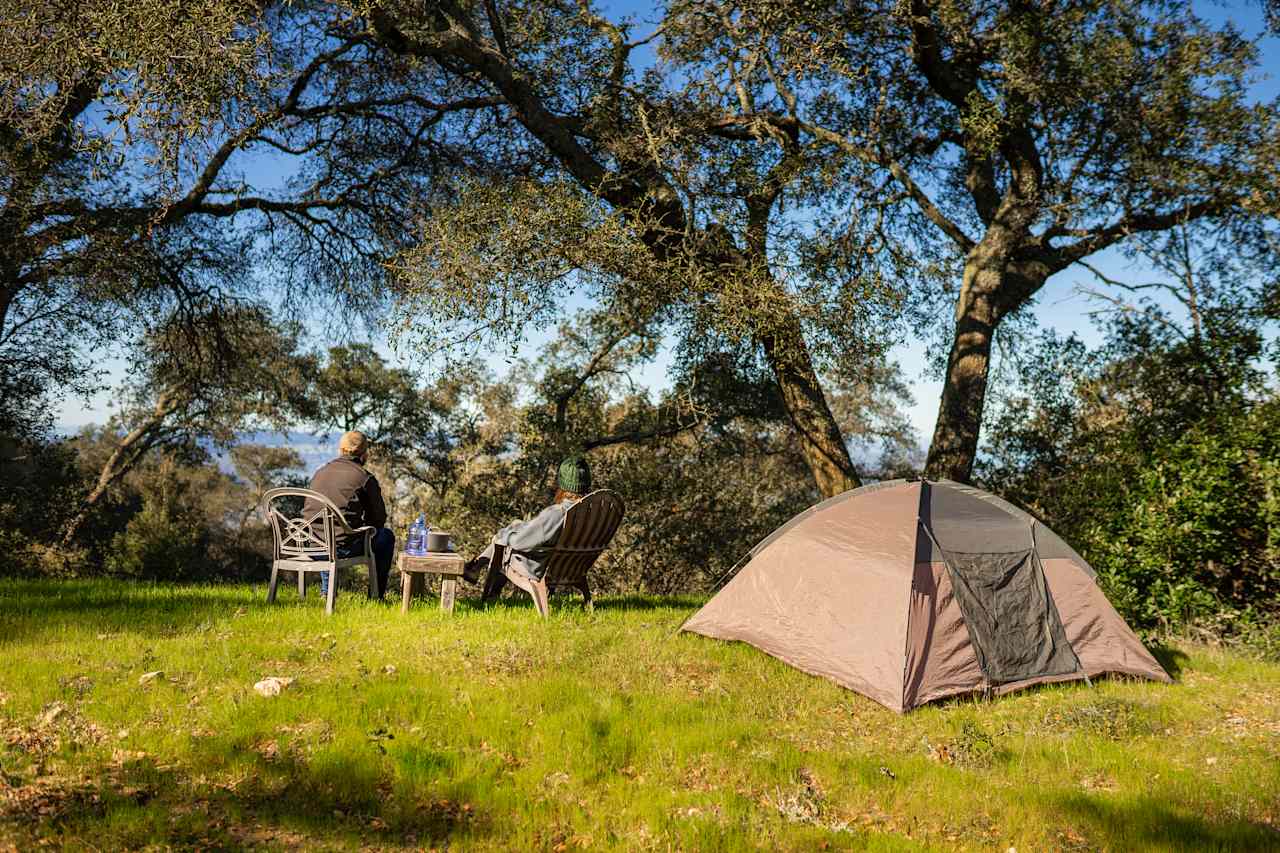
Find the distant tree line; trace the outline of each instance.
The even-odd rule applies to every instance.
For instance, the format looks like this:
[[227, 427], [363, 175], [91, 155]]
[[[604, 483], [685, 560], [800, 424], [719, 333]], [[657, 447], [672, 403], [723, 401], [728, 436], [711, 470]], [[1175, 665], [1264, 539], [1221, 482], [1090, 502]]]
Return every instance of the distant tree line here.
[[[587, 313], [566, 324], [540, 356], [497, 378], [477, 364], [460, 364], [428, 385], [405, 370], [392, 367], [369, 345], [347, 345], [292, 356], [297, 371], [272, 371], [273, 385], [256, 386], [254, 395], [256, 419], [242, 406], [164, 404], [173, 388], [163, 372], [130, 392], [140, 403], [101, 427], [91, 427], [70, 438], [27, 443], [4, 459], [5, 484], [0, 493], [7, 572], [64, 575], [114, 574], [152, 580], [261, 579], [271, 538], [259, 508], [264, 492], [277, 485], [304, 484], [308, 475], [293, 448], [239, 442], [243, 429], [290, 424], [328, 435], [359, 428], [375, 441], [370, 466], [383, 484], [395, 527], [424, 510], [433, 525], [455, 531], [463, 548], [477, 551], [494, 529], [543, 505], [554, 488], [550, 473], [566, 452], [587, 449], [598, 480], [626, 497], [628, 519], [600, 570], [603, 588], [673, 592], [706, 589], [728, 570], [744, 550], [813, 500], [813, 490], [772, 383], [763, 375], [748, 383], [714, 374], [653, 396], [628, 378], [653, 352], [653, 342], [615, 333], [610, 317]], [[851, 415], [842, 424], [878, 478], [911, 473], [916, 438], [899, 412], [907, 391], [887, 364], [875, 383], [837, 381], [832, 410]], [[225, 380], [289, 362], [288, 354], [255, 341], [237, 370], [226, 369]], [[254, 352], [269, 352], [269, 365], [254, 365]], [[221, 384], [211, 399], [223, 400]]]

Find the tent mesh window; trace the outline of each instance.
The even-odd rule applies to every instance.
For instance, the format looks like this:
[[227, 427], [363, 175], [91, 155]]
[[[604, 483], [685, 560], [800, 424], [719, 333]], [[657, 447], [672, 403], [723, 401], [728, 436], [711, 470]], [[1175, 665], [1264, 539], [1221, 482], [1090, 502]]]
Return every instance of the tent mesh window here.
[[919, 538], [917, 560], [944, 561], [980, 666], [989, 684], [995, 686], [1028, 679], [1070, 674], [1080, 671], [1079, 661], [1068, 640], [1046, 582], [1036, 542], [1034, 520], [981, 498], [981, 493], [952, 483], [922, 483], [920, 520], [924, 535]]
[[942, 549], [957, 601], [963, 614], [981, 670], [993, 686], [1031, 678], [1069, 674], [1079, 671], [1080, 664], [1067, 638], [1056, 607], [1047, 588], [1042, 567], [1034, 549], [1008, 553], [967, 553]]

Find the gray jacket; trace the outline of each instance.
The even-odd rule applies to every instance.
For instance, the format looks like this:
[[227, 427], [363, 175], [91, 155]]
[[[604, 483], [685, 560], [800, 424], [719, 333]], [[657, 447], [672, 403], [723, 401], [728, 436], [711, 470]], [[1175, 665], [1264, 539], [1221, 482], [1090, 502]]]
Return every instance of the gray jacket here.
[[547, 507], [532, 519], [514, 522], [498, 531], [494, 538], [495, 543], [504, 546], [510, 554], [510, 565], [529, 576], [540, 579], [544, 574], [548, 552], [555, 544], [564, 526], [568, 509], [579, 501], [567, 499]]

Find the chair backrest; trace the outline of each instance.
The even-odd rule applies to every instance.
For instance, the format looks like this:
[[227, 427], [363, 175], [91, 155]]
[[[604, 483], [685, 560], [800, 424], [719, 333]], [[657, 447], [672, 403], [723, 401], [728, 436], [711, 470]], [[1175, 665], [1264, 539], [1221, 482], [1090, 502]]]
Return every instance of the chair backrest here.
[[[269, 490], [262, 498], [272, 528], [274, 540], [274, 559], [306, 559], [321, 557], [336, 560], [336, 537], [338, 532], [354, 533], [337, 507], [324, 494], [308, 489], [284, 487]], [[304, 502], [296, 515], [283, 513], [275, 503], [288, 498], [303, 498]], [[306, 500], [314, 501], [313, 506], [319, 505], [319, 510], [305, 511]]]
[[549, 549], [543, 580], [549, 585], [578, 583], [585, 579], [588, 571], [602, 551], [607, 547], [619, 526], [625, 511], [623, 502], [617, 494], [608, 490], [599, 490], [589, 494], [567, 510], [565, 523], [554, 547]]

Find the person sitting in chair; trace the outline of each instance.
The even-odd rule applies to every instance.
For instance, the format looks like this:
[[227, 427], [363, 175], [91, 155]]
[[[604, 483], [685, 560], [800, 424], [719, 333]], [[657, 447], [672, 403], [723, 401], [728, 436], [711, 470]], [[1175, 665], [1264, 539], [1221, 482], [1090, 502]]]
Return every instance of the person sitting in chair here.
[[[325, 496], [342, 512], [347, 524], [354, 530], [366, 525], [376, 528], [371, 541], [374, 570], [370, 576], [369, 597], [381, 599], [385, 593], [394, 550], [395, 536], [386, 526], [387, 514], [378, 480], [365, 469], [369, 447], [368, 437], [358, 431], [348, 431], [341, 436], [338, 447], [340, 455], [317, 470], [308, 488]], [[336, 542], [338, 559], [364, 555], [364, 534], [353, 536], [339, 534]], [[304, 518], [320, 511], [322, 507], [308, 498], [303, 509]], [[321, 574], [322, 595], [328, 596], [328, 574]]]
[[472, 582], [478, 581], [484, 571], [488, 570], [482, 597], [482, 601], [491, 601], [499, 595], [506, 583], [502, 565], [495, 564], [494, 555], [496, 546], [502, 546], [509, 556], [504, 558], [512, 569], [534, 579], [542, 578], [546, 557], [544, 551], [554, 546], [564, 526], [568, 509], [578, 502], [591, 489], [591, 473], [586, 460], [575, 454], [564, 460], [559, 467], [557, 475], [557, 489], [552, 504], [530, 520], [514, 522], [499, 530], [488, 547], [464, 567], [464, 578]]

